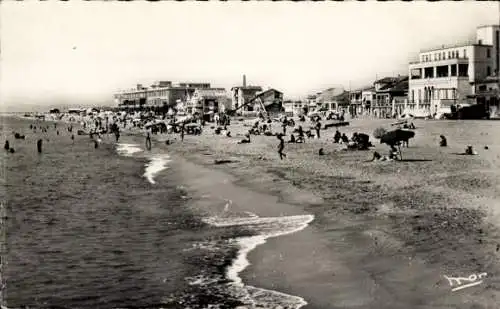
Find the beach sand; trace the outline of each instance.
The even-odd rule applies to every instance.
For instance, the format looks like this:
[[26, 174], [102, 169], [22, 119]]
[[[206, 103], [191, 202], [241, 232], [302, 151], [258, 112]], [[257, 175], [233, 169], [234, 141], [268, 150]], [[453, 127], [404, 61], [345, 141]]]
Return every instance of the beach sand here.
[[[403, 151], [403, 162], [369, 162], [374, 151], [340, 151], [340, 146], [332, 143], [333, 129], [322, 131], [322, 140], [309, 140], [304, 144], [287, 144], [285, 150], [288, 157], [281, 161], [276, 153], [277, 137], [252, 136], [252, 144], [236, 145], [242, 133], [249, 129], [236, 121], [231, 126], [233, 138], [217, 136], [207, 127], [202, 136], [186, 136], [184, 142], [177, 141], [167, 147], [169, 153], [203, 167], [198, 169], [198, 181], [192, 187], [220, 188], [219, 196], [241, 200], [238, 211], [251, 211], [260, 216], [311, 214], [316, 218], [308, 227], [298, 233], [272, 238], [248, 254], [251, 265], [242, 272], [243, 283], [303, 297], [308, 303], [305, 308], [497, 308], [500, 301], [500, 288], [497, 246], [500, 242], [499, 189], [500, 142], [493, 133], [498, 130], [500, 122], [486, 121], [423, 121], [416, 121], [416, 136]], [[377, 126], [390, 127], [391, 120], [351, 120], [351, 126], [339, 128], [349, 136], [355, 131], [371, 134]], [[484, 272], [488, 273], [482, 284], [454, 292], [445, 277], [466, 277]], [[469, 143], [479, 151], [479, 156], [459, 155]], [[437, 148], [439, 134], [448, 136], [449, 148]], [[387, 153], [388, 147], [373, 140], [377, 151]], [[228, 164], [214, 164], [215, 160], [233, 160]], [[320, 147], [325, 149], [327, 156], [317, 156]], [[223, 189], [228, 182], [232, 184], [229, 191]]]

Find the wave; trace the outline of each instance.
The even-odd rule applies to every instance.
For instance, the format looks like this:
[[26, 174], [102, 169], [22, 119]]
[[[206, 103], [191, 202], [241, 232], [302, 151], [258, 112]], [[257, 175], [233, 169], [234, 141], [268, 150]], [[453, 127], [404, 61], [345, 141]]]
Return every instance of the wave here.
[[[156, 155], [147, 157], [149, 161], [145, 166], [145, 171], [143, 176], [152, 184], [156, 184], [154, 178], [158, 173], [167, 168], [167, 163], [171, 161], [169, 156], [165, 154], [160, 155]], [[116, 145], [116, 150], [119, 155], [127, 156], [129, 157], [136, 153], [144, 151], [136, 144], [130, 144], [120, 143]]]
[[152, 157], [150, 158], [150, 162], [146, 164], [146, 168], [145, 171], [144, 176], [151, 184], [155, 184], [154, 178], [158, 173], [167, 168], [167, 163], [171, 161], [169, 156], [167, 155], [160, 155], [158, 156]]
[[250, 213], [248, 217], [238, 217], [234, 218], [222, 217], [214, 217], [206, 218], [202, 220], [211, 225], [218, 227], [244, 226], [257, 234], [253, 236], [236, 238], [235, 241], [239, 247], [239, 251], [236, 258], [226, 272], [226, 277], [233, 282], [229, 288], [231, 293], [245, 303], [253, 308], [274, 308], [277, 304], [284, 308], [293, 308], [297, 309], [308, 304], [303, 298], [257, 287], [249, 286], [244, 284], [239, 274], [251, 264], [247, 258], [249, 253], [259, 245], [264, 244], [268, 238], [281, 236], [297, 232], [307, 227], [310, 222], [314, 220], [314, 216], [310, 215], [303, 215], [279, 217], [260, 217]]
[[134, 153], [141, 152], [142, 150], [138, 145], [134, 144], [128, 144], [120, 143], [116, 145], [116, 150], [120, 155], [129, 156], [133, 155]]

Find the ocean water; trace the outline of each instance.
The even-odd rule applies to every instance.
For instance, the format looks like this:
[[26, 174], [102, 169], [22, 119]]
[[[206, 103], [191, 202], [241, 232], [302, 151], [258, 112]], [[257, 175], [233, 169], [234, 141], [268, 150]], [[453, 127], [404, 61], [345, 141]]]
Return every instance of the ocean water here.
[[[216, 216], [207, 217], [193, 212], [188, 206], [192, 197], [169, 167], [173, 159], [165, 152], [144, 150], [143, 140], [132, 137], [122, 137], [121, 143], [115, 144], [112, 136], [104, 136], [97, 149], [88, 137], [76, 135], [73, 142], [64, 125], [37, 121], [38, 131], [30, 130], [28, 121], [12, 118], [1, 118], [2, 143], [8, 139], [16, 153], [0, 151], [2, 176], [4, 187], [1, 197], [7, 209], [6, 229], [7, 261], [3, 275], [6, 287], [3, 293], [3, 304], [9, 308], [28, 306], [32, 308], [62, 307], [67, 308], [270, 308], [300, 308], [308, 302], [300, 297], [246, 285], [238, 275], [252, 262], [247, 259], [248, 253], [270, 238], [297, 232], [306, 227], [314, 219], [311, 215], [262, 218], [252, 213], [232, 217]], [[39, 139], [43, 139], [43, 154], [37, 154], [35, 142]], [[25, 140], [14, 140], [14, 131], [27, 135]], [[39, 126], [49, 126], [48, 133], [42, 133]]]

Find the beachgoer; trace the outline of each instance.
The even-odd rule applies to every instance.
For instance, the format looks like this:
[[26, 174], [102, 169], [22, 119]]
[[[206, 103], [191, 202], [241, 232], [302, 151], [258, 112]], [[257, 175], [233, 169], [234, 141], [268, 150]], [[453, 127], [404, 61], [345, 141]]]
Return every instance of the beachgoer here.
[[72, 133], [71, 138], [71, 139], [74, 143], [74, 135]]
[[286, 157], [286, 154], [283, 153], [284, 148], [284, 144], [283, 135], [279, 134], [278, 133], [277, 137], [279, 140], [280, 141], [278, 147], [278, 153], [282, 161], [283, 157]]
[[183, 122], [182, 121], [180, 134], [181, 136], [181, 141], [185, 140], [184, 139], [185, 129], [185, 123]]
[[6, 140], [4, 145], [4, 149], [7, 150], [9, 150], [10, 149], [10, 145], [8, 140]]
[[319, 140], [320, 137], [320, 133], [321, 125], [320, 121], [317, 121], [316, 126], [315, 124], [316, 135]]
[[324, 150], [325, 149], [321, 148], [319, 150], [319, 155], [321, 156], [325, 155]]
[[347, 144], [349, 141], [349, 140], [346, 134], [344, 132], [341, 137], [343, 143]]
[[334, 143], [339, 143], [342, 137], [341, 133], [337, 130], [336, 131], [334, 137]]
[[251, 142], [250, 138], [250, 134], [248, 132], [245, 136], [246, 138], [239, 141], [238, 144], [244, 144], [249, 143]]
[[288, 142], [289, 143], [296, 143], [296, 140], [294, 134], [291, 134], [290, 139]]
[[151, 150], [151, 138], [149, 133], [148, 131], [146, 138], [146, 148], [149, 150]]
[[477, 152], [472, 148], [474, 147], [470, 145], [469, 144], [465, 150], [465, 154], [470, 155], [477, 155]]
[[398, 151], [394, 145], [389, 146], [391, 147], [389, 153], [389, 159], [391, 159], [396, 160], [398, 157], [398, 153], [399, 155]]
[[283, 135], [286, 136], [287, 119], [286, 117], [285, 117], [282, 124], [283, 131]]
[[97, 149], [99, 144], [97, 140], [94, 140], [94, 148]]
[[42, 139], [39, 139], [37, 142], [37, 147], [38, 153], [42, 153], [42, 143], [43, 143]]
[[14, 148], [10, 148], [9, 151], [11, 153], [15, 153], [15, 149]]
[[377, 159], [377, 161], [382, 159], [382, 157], [376, 150], [373, 155], [373, 157], [371, 161], [376, 161]]
[[439, 145], [440, 143], [440, 147], [447, 147], [447, 140], [445, 136], [444, 135], [440, 135], [440, 139], [441, 138]]

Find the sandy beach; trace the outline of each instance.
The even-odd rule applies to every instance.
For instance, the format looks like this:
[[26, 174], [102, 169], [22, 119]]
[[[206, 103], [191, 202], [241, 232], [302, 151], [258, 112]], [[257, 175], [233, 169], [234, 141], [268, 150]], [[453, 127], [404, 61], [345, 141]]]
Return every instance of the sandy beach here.
[[[166, 146], [170, 155], [204, 167], [189, 169], [199, 174], [192, 187], [212, 192], [216, 187], [223, 198], [239, 200], [238, 212], [250, 211], [260, 216], [310, 214], [315, 218], [306, 229], [296, 233], [269, 239], [248, 254], [251, 265], [242, 272], [243, 283], [302, 297], [308, 302], [308, 308], [498, 308], [500, 289], [497, 246], [500, 242], [498, 202], [500, 195], [499, 186], [500, 144], [494, 135], [500, 123], [492, 121], [417, 121], [416, 136], [403, 151], [403, 161], [387, 162], [369, 162], [374, 151], [342, 151], [332, 140], [334, 129], [324, 130], [320, 140], [309, 140], [304, 144], [287, 144], [285, 150], [288, 157], [281, 161], [276, 153], [277, 137], [254, 136], [250, 144], [238, 145], [239, 135], [250, 128], [236, 121], [231, 126], [233, 138], [217, 136], [208, 127], [202, 136], [186, 136], [185, 141]], [[351, 126], [339, 129], [349, 136], [354, 132], [372, 133], [379, 126], [390, 127], [391, 120], [356, 120], [351, 120]], [[454, 292], [446, 277], [467, 277], [485, 272], [487, 276], [482, 284]], [[469, 143], [480, 152], [476, 157], [459, 155]], [[449, 148], [437, 147], [440, 133], [448, 136]], [[387, 153], [387, 146], [381, 145], [371, 137], [378, 151]], [[215, 160], [234, 160], [228, 164], [214, 164]], [[328, 155], [318, 157], [317, 153], [322, 146]], [[259, 194], [275, 196], [276, 201], [263, 198]], [[228, 190], [224, 190], [224, 183], [233, 183]], [[248, 190], [256, 193], [250, 196]]]

